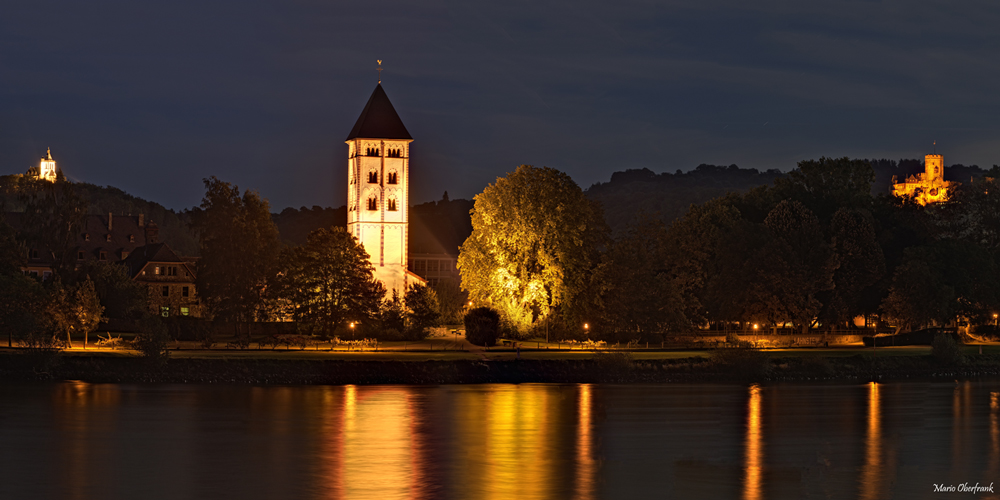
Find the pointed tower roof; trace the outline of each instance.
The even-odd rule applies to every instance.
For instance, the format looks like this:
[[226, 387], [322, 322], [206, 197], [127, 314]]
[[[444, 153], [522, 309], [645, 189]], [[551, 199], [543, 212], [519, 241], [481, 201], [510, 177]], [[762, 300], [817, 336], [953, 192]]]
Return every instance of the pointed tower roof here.
[[351, 140], [356, 138], [401, 139], [412, 139], [388, 98], [380, 83], [374, 91], [346, 140]]

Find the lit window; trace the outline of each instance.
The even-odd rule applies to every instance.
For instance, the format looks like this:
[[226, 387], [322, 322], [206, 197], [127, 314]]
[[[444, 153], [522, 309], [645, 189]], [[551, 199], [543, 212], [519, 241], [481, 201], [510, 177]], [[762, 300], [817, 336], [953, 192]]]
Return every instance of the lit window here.
[[188, 316], [189, 314], [189, 308], [187, 307], [181, 307], [180, 310], [182, 316]]
[[160, 275], [160, 267], [158, 266], [157, 265], [154, 269], [154, 275]]
[[169, 312], [170, 308], [167, 306], [161, 306], [160, 311], [161, 309], [161, 316], [164, 317], [169, 317]]

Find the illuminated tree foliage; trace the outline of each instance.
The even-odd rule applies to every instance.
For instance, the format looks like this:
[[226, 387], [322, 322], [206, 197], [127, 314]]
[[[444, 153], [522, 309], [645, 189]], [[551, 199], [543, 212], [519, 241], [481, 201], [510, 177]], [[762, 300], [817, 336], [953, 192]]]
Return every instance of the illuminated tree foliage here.
[[238, 187], [212, 177], [204, 180], [206, 193], [199, 208], [195, 208], [191, 214], [192, 226], [198, 235], [201, 249], [201, 259], [198, 263], [197, 285], [199, 295], [217, 318], [239, 324], [268, 318], [271, 312], [265, 291], [268, 281], [276, 275], [280, 246], [278, 232], [271, 218], [268, 202], [253, 191], [245, 191], [241, 196]]
[[291, 304], [294, 318], [303, 323], [319, 334], [331, 337], [338, 327], [344, 326], [347, 321], [360, 321], [377, 317], [385, 288], [373, 275], [374, 269], [362, 245], [342, 228], [334, 227], [329, 229], [319, 229], [309, 233], [305, 245], [285, 250], [282, 260], [284, 265], [280, 282], [281, 296]]
[[49, 292], [49, 301], [47, 309], [49, 319], [55, 331], [65, 335], [69, 347], [72, 334], [81, 334], [93, 331], [101, 320], [104, 308], [101, 304], [92, 281], [86, 280], [72, 287], [64, 286], [58, 282], [53, 283]]
[[599, 207], [585, 198], [582, 191], [568, 175], [551, 168], [522, 165], [514, 172], [490, 185], [476, 197], [472, 217], [473, 232], [461, 247], [458, 263], [464, 288], [477, 305], [489, 305], [498, 310], [508, 326], [524, 334], [539, 320], [552, 312], [573, 323], [585, 312], [587, 300], [583, 297], [588, 285], [590, 272], [598, 262], [598, 248], [607, 233]]

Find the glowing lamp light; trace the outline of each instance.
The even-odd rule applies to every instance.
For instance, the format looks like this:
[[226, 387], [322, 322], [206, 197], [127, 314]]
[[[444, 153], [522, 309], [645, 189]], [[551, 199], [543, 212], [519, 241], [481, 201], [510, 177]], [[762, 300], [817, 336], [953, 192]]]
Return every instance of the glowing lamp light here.
[[588, 330], [589, 329], [589, 325], [590, 324], [586, 323], [585, 322], [583, 326], [584, 330]]
[[756, 330], [759, 328], [759, 325], [755, 323], [754, 325], [753, 323], [753, 329]]

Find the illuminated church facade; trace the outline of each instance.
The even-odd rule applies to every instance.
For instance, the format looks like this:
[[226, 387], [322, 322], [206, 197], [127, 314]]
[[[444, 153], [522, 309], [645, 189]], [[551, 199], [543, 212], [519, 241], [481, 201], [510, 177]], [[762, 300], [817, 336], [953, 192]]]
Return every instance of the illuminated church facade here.
[[949, 191], [957, 187], [959, 183], [946, 181], [943, 177], [944, 170], [943, 155], [931, 154], [925, 156], [925, 171], [908, 177], [902, 182], [897, 183], [894, 176], [893, 181], [893, 194], [898, 197], [912, 197], [918, 204], [925, 205], [947, 201], [949, 197]]
[[375, 269], [375, 276], [390, 291], [396, 289], [402, 296], [408, 285], [425, 281], [407, 270], [408, 243], [409, 179], [410, 144], [412, 139], [379, 82], [346, 140], [348, 147], [348, 165], [347, 230], [363, 245]]

